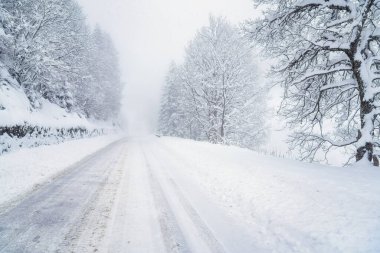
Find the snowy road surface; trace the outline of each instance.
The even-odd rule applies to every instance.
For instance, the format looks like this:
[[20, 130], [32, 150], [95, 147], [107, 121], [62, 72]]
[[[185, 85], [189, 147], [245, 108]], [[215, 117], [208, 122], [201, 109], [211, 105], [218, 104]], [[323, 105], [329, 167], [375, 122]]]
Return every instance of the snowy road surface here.
[[290, 252], [325, 253], [380, 253], [380, 171], [371, 167], [353, 167], [342, 168], [304, 163], [262, 155], [248, 150], [174, 138], [147, 138], [127, 138], [111, 144], [64, 171], [33, 191], [21, 197], [5, 208], [0, 206], [0, 252], [112, 252], [153, 253], [168, 252], [214, 252], [250, 253], [273, 252], [286, 253]]
[[191, 189], [192, 185], [181, 185], [185, 181], [171, 170], [174, 164], [169, 154], [163, 149], [159, 152], [157, 144], [152, 138], [146, 139], [127, 139], [114, 143], [99, 151], [69, 169], [62, 175], [50, 183], [31, 193], [11, 209], [5, 210], [0, 214], [0, 252], [167, 252], [252, 252], [256, 250], [253, 239], [227, 215], [221, 211], [197, 189], [192, 189], [191, 193], [183, 189]]

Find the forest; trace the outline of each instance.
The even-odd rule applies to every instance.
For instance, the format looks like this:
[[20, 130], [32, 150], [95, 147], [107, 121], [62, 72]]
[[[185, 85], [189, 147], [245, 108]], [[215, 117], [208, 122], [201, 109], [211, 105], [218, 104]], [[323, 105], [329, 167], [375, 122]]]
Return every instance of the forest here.
[[210, 18], [210, 24], [201, 29], [187, 47], [184, 64], [179, 66], [173, 65], [168, 73], [162, 106], [160, 121], [161, 133], [170, 135], [219, 143], [232, 144], [256, 149], [265, 136], [265, 123], [271, 115], [265, 113], [265, 98], [268, 88], [255, 81], [255, 69], [251, 53], [253, 48], [259, 48], [264, 58], [276, 60], [269, 73], [271, 86], [280, 86], [283, 90], [282, 101], [278, 113], [287, 123], [291, 133], [288, 139], [290, 149], [296, 152], [298, 158], [302, 160], [328, 162], [327, 155], [340, 149], [347, 157], [347, 163], [364, 159], [377, 166], [379, 165], [380, 130], [380, 25], [380, 2], [375, 0], [365, 1], [301, 1], [255, 0], [257, 6], [265, 6], [262, 17], [246, 21], [240, 29], [233, 27], [221, 18]]
[[[39, 145], [41, 138], [58, 139], [44, 142], [56, 142], [67, 136], [71, 138], [96, 134], [104, 131], [100, 126], [89, 127], [74, 120], [62, 126], [43, 119], [36, 120], [44, 109], [54, 107], [43, 117], [49, 117], [54, 111], [61, 115], [56, 117], [63, 121], [65, 116], [76, 115], [76, 119], [91, 119], [101, 121], [113, 121], [118, 119], [121, 102], [121, 96], [123, 87], [118, 59], [118, 54], [110, 36], [98, 26], [92, 28], [88, 25], [81, 6], [74, 0], [0, 0], [0, 67], [1, 71], [0, 98], [0, 114], [2, 118], [0, 128], [0, 141], [5, 145], [0, 152], [10, 149], [14, 146], [23, 145]], [[22, 108], [13, 105], [14, 100], [22, 101], [26, 105]], [[27, 144], [18, 139], [23, 137], [34, 140]], [[9, 142], [9, 136], [18, 141], [13, 144]], [[12, 119], [20, 114], [16, 122]]]

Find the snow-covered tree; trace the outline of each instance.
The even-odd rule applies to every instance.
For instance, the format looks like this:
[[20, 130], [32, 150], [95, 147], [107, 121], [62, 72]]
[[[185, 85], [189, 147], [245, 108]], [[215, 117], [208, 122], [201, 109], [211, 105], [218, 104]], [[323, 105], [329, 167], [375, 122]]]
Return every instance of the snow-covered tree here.
[[9, 61], [8, 57], [10, 53], [11, 46], [10, 46], [12, 42], [10, 41], [12, 40], [11, 36], [7, 35], [5, 32], [5, 22], [11, 18], [9, 13], [0, 5], [0, 61], [1, 63], [5, 63]]
[[74, 54], [75, 48], [80, 46], [72, 42], [78, 35], [76, 28], [78, 21], [83, 23], [83, 16], [78, 5], [73, 1], [34, 0], [30, 1], [22, 0], [17, 0], [10, 2], [4, 2], [3, 7], [9, 13], [11, 18], [4, 22], [5, 32], [13, 37], [11, 61], [9, 67], [11, 72], [25, 90], [31, 101], [34, 106], [38, 108], [39, 96], [41, 96], [64, 107], [70, 107], [71, 100], [69, 84], [66, 79], [67, 74], [70, 73], [70, 67], [67, 63], [67, 58]]
[[28, 97], [33, 108], [37, 109], [42, 106], [41, 102], [45, 99], [64, 108], [68, 111], [76, 112], [91, 117], [102, 119], [115, 118], [119, 111], [121, 94], [121, 84], [117, 53], [109, 36], [98, 28], [92, 32], [87, 25], [81, 9], [76, 0], [1, 0], [0, 5], [0, 25], [1, 30], [0, 37], [1, 61], [7, 66], [8, 70], [21, 86]]
[[120, 78], [120, 72], [118, 62], [118, 58], [116, 50], [110, 37], [97, 26], [90, 36], [90, 40], [88, 43], [87, 59], [85, 61], [87, 68], [87, 74], [83, 74], [86, 78], [82, 86], [77, 91], [76, 96], [82, 109], [86, 115], [101, 119], [106, 119], [110, 117], [116, 117], [119, 111], [122, 88], [122, 84]]
[[278, 65], [273, 68], [273, 73], [279, 76], [280, 83], [285, 89], [280, 113], [287, 118], [290, 125], [295, 131], [291, 139], [292, 147], [301, 149], [302, 158], [314, 159], [319, 152], [326, 153], [338, 147], [354, 147], [356, 160], [366, 159], [377, 163], [376, 150], [379, 146], [380, 83], [380, 58], [379, 54], [380, 36], [380, 0], [361, 0], [355, 1], [335, 0], [255, 0], [257, 4], [262, 4], [267, 7], [264, 13], [264, 18], [249, 22], [246, 28], [251, 38], [263, 45], [268, 57], [277, 57]]
[[[256, 77], [250, 45], [246, 39], [242, 37], [238, 29], [228, 23], [225, 19], [210, 17], [210, 24], [199, 31], [186, 49], [185, 63], [169, 75], [167, 89], [164, 94], [164, 101], [171, 105], [169, 110], [164, 110], [167, 118], [175, 118], [176, 131], [174, 135], [178, 135], [178, 128], [189, 137], [194, 139], [207, 140], [214, 143], [234, 144], [249, 147], [257, 146], [262, 142], [265, 135], [264, 118], [265, 104], [264, 97], [265, 93], [263, 88], [256, 81]], [[168, 125], [167, 132], [172, 133], [173, 125]], [[165, 120], [166, 124], [172, 121]]]
[[195, 139], [197, 135], [194, 132], [196, 128], [194, 125], [195, 120], [193, 116], [195, 112], [191, 99], [186, 93], [187, 91], [182, 78], [182, 66], [178, 66], [174, 63], [172, 63], [166, 78], [166, 81], [162, 96], [159, 123], [159, 132], [164, 135], [181, 137], [184, 138], [191, 138]]

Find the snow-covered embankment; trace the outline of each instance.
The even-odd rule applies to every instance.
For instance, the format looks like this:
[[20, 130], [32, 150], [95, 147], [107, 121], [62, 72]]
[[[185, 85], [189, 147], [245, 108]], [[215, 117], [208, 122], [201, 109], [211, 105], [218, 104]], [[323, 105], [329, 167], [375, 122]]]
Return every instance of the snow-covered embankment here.
[[[255, 152], [243, 149], [173, 138], [159, 138], [156, 150], [167, 150], [158, 154], [163, 159], [172, 161], [171, 171], [177, 175], [177, 179], [183, 178], [183, 182], [178, 181], [182, 187], [188, 186], [187, 192], [190, 196], [196, 194], [194, 189], [200, 189], [201, 194], [214, 200], [239, 223], [245, 224], [259, 247], [270, 252], [356, 252], [380, 252], [380, 172], [378, 168], [359, 165], [347, 167], [336, 167], [305, 163], [262, 155]], [[213, 210], [205, 210], [206, 213], [213, 213]], [[194, 200], [202, 197], [194, 196]]]
[[42, 146], [30, 149], [22, 149], [6, 154], [0, 155], [0, 193], [0, 207], [37, 187], [41, 184], [46, 182], [63, 171], [63, 170], [79, 161], [85, 157], [93, 153], [120, 138], [117, 134], [104, 136], [70, 141], [56, 145]]
[[91, 137], [114, 133], [117, 129], [112, 122], [98, 121], [88, 119], [79, 113], [69, 112], [57, 105], [52, 103], [46, 99], [40, 98], [37, 109], [33, 107], [25, 92], [18, 83], [13, 79], [0, 61], [0, 155], [22, 148], [27, 148], [60, 143], [69, 140]]

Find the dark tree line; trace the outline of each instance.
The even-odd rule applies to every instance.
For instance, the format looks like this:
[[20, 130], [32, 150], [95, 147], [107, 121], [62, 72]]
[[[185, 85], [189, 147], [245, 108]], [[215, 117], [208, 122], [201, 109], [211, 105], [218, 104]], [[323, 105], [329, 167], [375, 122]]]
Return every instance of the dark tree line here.
[[120, 76], [117, 53], [109, 36], [98, 27], [93, 30], [86, 24], [86, 20], [81, 8], [75, 0], [0, 0], [0, 61], [23, 89], [34, 109], [41, 107], [41, 100], [46, 99], [70, 112], [74, 112], [89, 117], [104, 120], [116, 117], [119, 111], [122, 86]]

